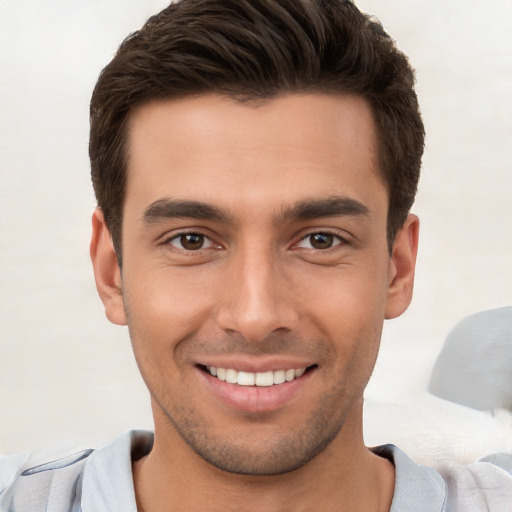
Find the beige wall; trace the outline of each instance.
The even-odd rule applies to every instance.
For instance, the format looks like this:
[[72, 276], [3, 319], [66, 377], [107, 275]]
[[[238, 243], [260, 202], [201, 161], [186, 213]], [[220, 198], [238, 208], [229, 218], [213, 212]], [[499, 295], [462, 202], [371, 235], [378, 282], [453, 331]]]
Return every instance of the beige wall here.
[[[88, 100], [97, 75], [123, 37], [165, 1], [86, 0], [3, 0], [0, 4], [0, 268], [0, 453], [52, 446], [52, 450], [103, 443], [126, 428], [151, 426], [147, 395], [132, 358], [126, 329], [108, 325], [96, 294], [88, 257], [89, 219], [94, 205], [87, 160]], [[480, 310], [512, 303], [512, 105], [512, 2], [508, 0], [360, 0], [359, 7], [377, 15], [417, 68], [418, 88], [428, 135], [421, 190], [415, 209], [423, 221], [415, 301], [404, 317], [386, 325], [383, 348], [369, 396], [383, 401], [424, 388], [431, 364], [447, 332], [461, 317]]]

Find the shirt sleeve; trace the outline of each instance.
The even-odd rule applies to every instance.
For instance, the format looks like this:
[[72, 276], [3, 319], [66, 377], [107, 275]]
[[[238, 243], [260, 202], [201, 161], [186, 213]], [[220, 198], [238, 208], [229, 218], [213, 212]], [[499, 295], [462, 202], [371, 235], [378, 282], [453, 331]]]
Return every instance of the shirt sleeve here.
[[447, 501], [445, 510], [451, 512], [482, 512], [486, 511], [499, 512], [510, 512], [512, 508], [512, 475], [503, 468], [488, 461], [480, 461], [466, 466], [457, 465], [442, 471], [447, 487]]
[[0, 495], [11, 485], [17, 476], [21, 471], [23, 465], [27, 459], [27, 454], [20, 453], [22, 454], [14, 454], [0, 457]]

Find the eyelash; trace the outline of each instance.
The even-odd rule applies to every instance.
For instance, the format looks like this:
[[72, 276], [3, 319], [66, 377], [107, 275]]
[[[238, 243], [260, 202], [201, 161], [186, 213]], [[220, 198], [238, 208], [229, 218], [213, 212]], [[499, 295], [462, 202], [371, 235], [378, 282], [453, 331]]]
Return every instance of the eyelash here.
[[300, 244], [306, 241], [312, 237], [316, 235], [328, 236], [333, 238], [333, 243], [329, 247], [323, 248], [307, 247], [306, 249], [315, 251], [317, 253], [324, 253], [335, 249], [340, 246], [344, 246], [349, 244], [349, 241], [344, 237], [339, 234], [339, 233], [327, 230], [319, 230], [307, 233], [301, 237], [299, 241], [292, 247], [295, 249], [301, 249]]
[[[187, 253], [196, 253], [204, 249], [208, 249], [212, 247], [220, 247], [220, 244], [218, 244], [209, 236], [199, 231], [190, 230], [192, 231], [185, 231], [174, 234], [163, 241], [163, 245], [171, 245], [176, 249], [182, 252]], [[197, 249], [188, 249], [182, 246], [181, 248], [173, 246], [172, 242], [188, 235], [190, 236], [194, 235], [202, 238], [203, 245]], [[204, 247], [204, 243], [208, 243], [208, 247]]]
[[[181, 252], [186, 253], [193, 254], [205, 249], [216, 248], [221, 248], [222, 246], [214, 241], [211, 237], [199, 231], [190, 230], [192, 231], [185, 231], [174, 234], [163, 241], [163, 245], [170, 245]], [[310, 232], [302, 236], [297, 243], [293, 244], [292, 249], [300, 249], [302, 248], [314, 251], [318, 253], [323, 253], [341, 246], [348, 245], [349, 241], [337, 233], [327, 230], [319, 230]], [[333, 242], [331, 246], [323, 248], [307, 247], [302, 247], [299, 245], [316, 235], [320, 235], [333, 238]], [[172, 242], [187, 236], [188, 235], [194, 235], [202, 238], [202, 246], [196, 249], [186, 249], [181, 242], [181, 247], [174, 246]], [[207, 243], [207, 248], [203, 245]]]

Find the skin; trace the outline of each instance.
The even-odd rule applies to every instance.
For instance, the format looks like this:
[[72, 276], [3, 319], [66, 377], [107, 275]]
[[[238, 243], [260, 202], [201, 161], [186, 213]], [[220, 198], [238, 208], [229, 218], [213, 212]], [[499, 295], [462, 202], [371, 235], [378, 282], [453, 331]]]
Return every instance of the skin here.
[[[418, 219], [411, 214], [397, 236], [390, 256], [386, 238], [388, 191], [377, 166], [375, 128], [370, 108], [363, 99], [349, 95], [293, 94], [263, 102], [242, 104], [216, 94], [146, 103], [131, 113], [128, 182], [123, 214], [123, 267], [121, 272], [100, 209], [94, 213], [91, 252], [97, 285], [109, 320], [129, 327], [136, 360], [151, 394], [155, 426], [155, 444], [151, 453], [133, 466], [138, 505], [146, 512], [172, 510], [245, 510], [288, 511], [316, 510], [389, 511], [395, 477], [392, 464], [368, 451], [362, 439], [362, 397], [377, 356], [384, 319], [401, 315], [411, 300], [418, 235]], [[218, 381], [203, 370], [203, 365], [258, 371], [307, 366], [311, 369], [281, 396], [274, 387], [260, 393], [253, 388], [233, 405], [218, 393]], [[236, 385], [224, 384], [228, 396]]]

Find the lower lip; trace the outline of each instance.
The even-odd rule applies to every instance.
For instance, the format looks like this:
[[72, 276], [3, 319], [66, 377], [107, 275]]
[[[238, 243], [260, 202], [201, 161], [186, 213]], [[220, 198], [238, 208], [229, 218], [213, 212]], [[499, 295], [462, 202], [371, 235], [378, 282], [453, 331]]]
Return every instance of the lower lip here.
[[229, 407], [244, 412], [269, 412], [274, 411], [284, 406], [294, 400], [301, 392], [306, 384], [314, 373], [314, 369], [310, 369], [300, 377], [288, 382], [282, 384], [265, 387], [261, 386], [243, 386], [228, 383], [217, 378], [202, 370], [198, 370], [209, 389], [218, 400]]

